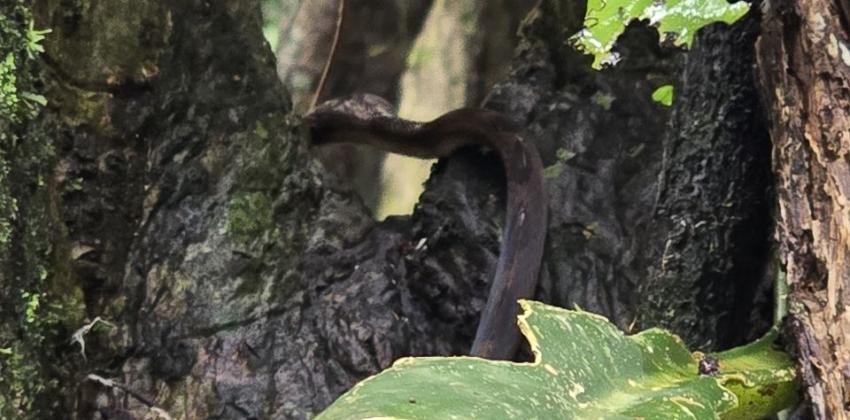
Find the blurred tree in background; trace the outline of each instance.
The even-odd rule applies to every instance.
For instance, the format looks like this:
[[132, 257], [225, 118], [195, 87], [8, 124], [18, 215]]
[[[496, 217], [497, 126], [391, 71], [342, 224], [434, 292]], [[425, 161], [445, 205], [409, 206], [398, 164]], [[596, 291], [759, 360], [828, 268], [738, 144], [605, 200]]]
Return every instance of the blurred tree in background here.
[[[533, 4], [531, 0], [504, 0], [489, 2], [463, 1], [366, 1], [352, 0], [342, 33], [340, 49], [328, 81], [328, 98], [366, 92], [377, 94], [396, 104], [402, 116], [416, 120], [430, 120], [450, 110], [479, 104], [490, 87], [505, 73], [517, 41], [516, 30], [521, 19]], [[272, 45], [277, 45], [278, 70], [284, 83], [294, 95], [296, 108], [305, 111], [328, 56], [337, 20], [337, 1], [265, 1], [265, 31]], [[410, 214], [429, 172], [431, 163], [395, 156], [384, 164], [384, 153], [353, 145], [338, 145], [316, 150], [324, 165], [353, 186], [379, 219], [391, 214]]]

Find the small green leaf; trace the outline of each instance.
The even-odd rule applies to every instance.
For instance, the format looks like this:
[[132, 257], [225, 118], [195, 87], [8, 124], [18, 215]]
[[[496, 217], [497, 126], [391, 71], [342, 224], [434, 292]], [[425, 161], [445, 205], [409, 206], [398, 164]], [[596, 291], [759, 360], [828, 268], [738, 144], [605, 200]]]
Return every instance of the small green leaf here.
[[29, 23], [28, 29], [26, 33], [27, 41], [27, 53], [30, 59], [34, 59], [36, 54], [44, 52], [44, 48], [40, 43], [45, 39], [45, 35], [53, 31], [50, 29], [38, 30], [34, 28], [34, 23], [31, 19]]
[[563, 171], [565, 167], [564, 163], [560, 162], [553, 163], [554, 164], [544, 168], [543, 173], [544, 178], [549, 179], [554, 179], [558, 178]]
[[556, 152], [557, 161], [554, 164], [544, 168], [543, 174], [545, 179], [553, 179], [558, 177], [562, 173], [565, 168], [567, 162], [571, 159], [576, 156], [576, 152], [563, 148], [559, 148]]
[[770, 348], [770, 338], [739, 349], [714, 355], [719, 360], [720, 372], [715, 376], [699, 374], [698, 358], [687, 350], [679, 338], [665, 331], [653, 329], [628, 337], [603, 318], [583, 311], [570, 311], [530, 301], [520, 301], [525, 313], [520, 316], [519, 324], [535, 355], [533, 363], [493, 361], [470, 357], [402, 358], [385, 371], [358, 384], [320, 415], [318, 420], [382, 418], [408, 419], [573, 418], [619, 418], [712, 419], [735, 411], [741, 401], [747, 404], [740, 409], [757, 418], [785, 407], [793, 400], [794, 368], [787, 356]]
[[44, 96], [36, 94], [29, 92], [23, 92], [19, 95], [24, 99], [33, 102], [41, 106], [45, 106], [47, 104], [47, 100]]
[[21, 295], [25, 302], [25, 318], [26, 322], [30, 324], [35, 322], [40, 304], [41, 294], [37, 293], [22, 292]]
[[10, 348], [0, 348], [0, 355], [7, 356], [11, 356], [13, 353], [12, 349]]
[[653, 101], [657, 102], [663, 105], [668, 107], [672, 105], [674, 94], [674, 87], [671, 85], [665, 85], [658, 88], [652, 93], [652, 97]]

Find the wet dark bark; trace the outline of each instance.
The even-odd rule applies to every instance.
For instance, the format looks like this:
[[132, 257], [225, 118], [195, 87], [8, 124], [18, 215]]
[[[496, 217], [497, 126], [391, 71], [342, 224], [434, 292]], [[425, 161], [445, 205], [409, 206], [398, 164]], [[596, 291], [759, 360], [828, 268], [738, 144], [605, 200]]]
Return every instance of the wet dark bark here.
[[681, 335], [687, 343], [708, 349], [722, 349], [754, 339], [770, 326], [770, 289], [773, 275], [768, 268], [773, 199], [769, 154], [770, 144], [756, 85], [754, 67], [754, 46], [758, 33], [759, 13], [753, 12], [731, 27], [718, 25], [702, 30], [686, 62], [682, 78], [675, 86], [677, 95], [670, 122], [663, 139], [664, 150], [654, 217], [655, 231], [650, 243], [661, 248], [645, 282], [640, 285], [640, 323], [642, 327], [663, 326]]
[[[119, 326], [89, 332], [85, 360], [72, 347], [60, 353], [72, 359], [73, 379], [65, 391], [75, 402], [59, 409], [89, 419], [100, 413], [144, 416], [153, 404], [178, 417], [305, 418], [323, 408], [351, 385], [405, 355], [466, 354], [497, 258], [504, 203], [503, 180], [496, 157], [470, 149], [438, 164], [414, 215], [375, 223], [364, 206], [313, 163], [287, 97], [276, 78], [274, 60], [261, 35], [257, 2], [141, 1], [131, 10], [46, 0], [38, 4], [40, 26], [51, 26], [57, 35], [47, 46], [50, 113], [61, 120], [55, 181], [63, 192], [56, 203], [68, 234], [71, 281], [84, 289], [86, 315], [102, 317]], [[747, 314], [730, 315], [718, 296], [732, 296], [739, 307], [765, 307], [754, 298], [761, 259], [746, 268], [732, 255], [756, 240], [740, 232], [753, 226], [722, 222], [768, 219], [766, 205], [743, 205], [764, 196], [764, 185], [752, 181], [767, 168], [766, 150], [758, 151], [763, 134], [755, 105], [735, 95], [752, 89], [752, 79], [740, 70], [753, 43], [753, 22], [714, 29], [691, 56], [657, 47], [657, 36], [647, 28], [633, 27], [619, 45], [625, 60], [614, 69], [593, 73], [587, 59], [563, 44], [566, 36], [579, 30], [584, 2], [548, 0], [526, 23], [510, 75], [492, 90], [487, 106], [506, 112], [525, 128], [526, 137], [537, 144], [546, 166], [551, 218], [538, 298], [563, 307], [577, 306], [609, 317], [625, 329], [637, 319], [697, 330], [686, 338], [693, 344], [725, 345], [752, 335], [765, 323]], [[698, 286], [696, 297], [706, 297], [706, 305], [671, 304], [677, 312], [669, 316], [664, 302], [676, 302], [678, 289], [668, 286], [676, 276]], [[692, 228], [682, 246], [662, 254], [680, 219], [697, 222], [714, 216], [706, 228]], [[672, 82], [684, 91], [672, 112], [650, 100], [653, 89]], [[93, 372], [133, 387], [142, 399], [82, 378]], [[664, 267], [662, 256], [674, 251], [682, 264]], [[707, 209], [719, 195], [732, 204], [728, 209]], [[690, 205], [681, 207], [679, 195], [702, 191]], [[710, 112], [715, 117], [696, 118], [687, 126], [686, 113]], [[671, 316], [692, 320], [687, 325], [669, 321]], [[660, 288], [639, 287], [646, 282], [656, 282]], [[64, 188], [79, 178], [80, 188]], [[715, 89], [699, 88], [699, 79]]]

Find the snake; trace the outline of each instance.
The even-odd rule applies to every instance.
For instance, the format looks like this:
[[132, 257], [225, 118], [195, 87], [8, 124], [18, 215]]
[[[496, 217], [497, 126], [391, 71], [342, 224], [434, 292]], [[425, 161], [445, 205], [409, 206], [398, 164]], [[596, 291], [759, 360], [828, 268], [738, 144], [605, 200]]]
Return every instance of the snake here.
[[545, 244], [548, 205], [541, 159], [535, 145], [525, 139], [517, 125], [500, 112], [483, 108], [463, 108], [448, 112], [429, 122], [416, 122], [398, 117], [392, 105], [381, 97], [370, 94], [358, 94], [324, 101], [304, 117], [312, 146], [339, 143], [350, 143], [370, 145], [386, 151], [426, 159], [447, 158], [462, 147], [473, 145], [483, 146], [493, 150], [499, 157], [504, 168], [507, 187], [506, 212], [499, 257], [488, 297], [479, 322], [470, 352], [471, 356], [497, 360], [512, 359], [518, 350], [521, 336], [517, 323], [520, 308], [517, 300], [532, 298], [536, 288]]

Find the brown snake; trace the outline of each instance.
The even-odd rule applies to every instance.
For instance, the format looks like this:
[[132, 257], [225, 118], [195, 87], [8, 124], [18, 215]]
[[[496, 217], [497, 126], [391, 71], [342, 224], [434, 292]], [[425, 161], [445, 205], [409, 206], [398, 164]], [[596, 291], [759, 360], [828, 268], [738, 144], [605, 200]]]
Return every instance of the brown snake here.
[[454, 110], [428, 123], [413, 122], [397, 117], [389, 103], [375, 95], [363, 94], [343, 99], [334, 99], [323, 103], [306, 116], [313, 145], [348, 142], [371, 145], [387, 151], [422, 158], [441, 158], [449, 156], [459, 148], [468, 145], [484, 145], [496, 151], [504, 166], [507, 184], [507, 210], [501, 250], [493, 283], [471, 350], [470, 355], [492, 359], [511, 359], [519, 346], [520, 335], [515, 321], [519, 310], [517, 299], [533, 297], [542, 257], [547, 225], [547, 200], [544, 187], [541, 161], [535, 146], [525, 141], [518, 131], [504, 115], [492, 110], [468, 108]]
[[371, 145], [387, 151], [422, 158], [441, 158], [449, 156], [461, 147], [469, 145], [483, 145], [496, 151], [504, 166], [507, 185], [507, 213], [500, 254], [491, 290], [479, 324], [470, 355], [492, 359], [511, 359], [519, 346], [520, 334], [516, 323], [519, 310], [518, 299], [534, 297], [546, 234], [548, 204], [544, 186], [541, 161], [535, 146], [525, 141], [518, 128], [499, 112], [477, 108], [464, 108], [449, 112], [430, 122], [420, 123], [399, 118], [391, 104], [376, 95], [362, 94], [342, 99], [333, 99], [316, 106], [322, 96], [328, 74], [335, 56], [346, 14], [346, 0], [339, 0], [336, 30], [330, 52], [313, 99], [312, 111], [305, 118], [314, 145], [348, 142]]

